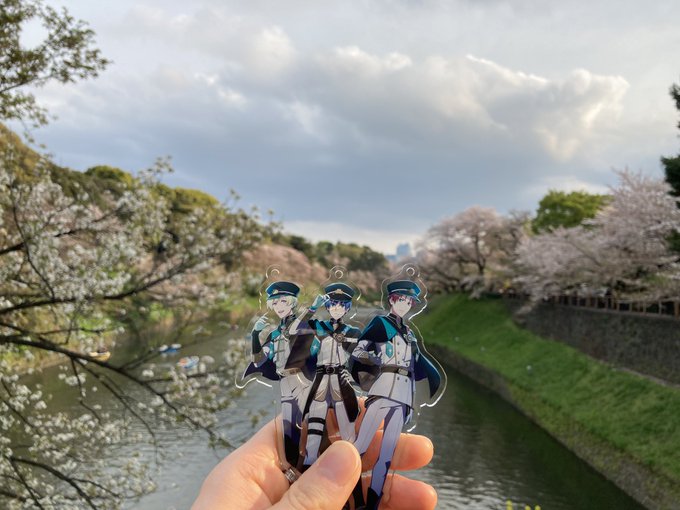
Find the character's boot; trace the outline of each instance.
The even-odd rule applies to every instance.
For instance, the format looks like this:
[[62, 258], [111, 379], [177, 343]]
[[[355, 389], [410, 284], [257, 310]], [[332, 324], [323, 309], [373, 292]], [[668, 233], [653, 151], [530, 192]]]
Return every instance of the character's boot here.
[[298, 464], [299, 456], [298, 443], [288, 436], [284, 434], [284, 448], [286, 459], [290, 465], [295, 466]]
[[361, 476], [354, 489], [352, 494], [352, 498], [354, 503], [354, 510], [360, 510], [365, 508], [365, 502], [363, 496], [362, 485], [362, 481]]
[[382, 495], [378, 495], [372, 488], [368, 488], [365, 510], [377, 510]]

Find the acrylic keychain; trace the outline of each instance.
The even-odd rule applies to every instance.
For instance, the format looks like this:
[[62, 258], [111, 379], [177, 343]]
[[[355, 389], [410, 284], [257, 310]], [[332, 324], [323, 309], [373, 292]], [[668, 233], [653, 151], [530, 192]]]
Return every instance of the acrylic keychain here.
[[301, 459], [298, 469], [303, 472], [316, 460], [329, 444], [338, 439], [354, 442], [356, 435], [356, 421], [359, 414], [359, 405], [347, 366], [348, 359], [356, 346], [362, 324], [352, 321], [356, 314], [356, 305], [361, 301], [361, 290], [349, 279], [347, 268], [335, 265], [330, 271], [330, 276], [322, 285], [320, 291], [305, 313], [291, 325], [290, 332], [295, 335], [314, 335], [309, 354], [315, 367], [315, 376], [307, 394], [302, 413], [303, 417]]
[[309, 353], [314, 336], [310, 334], [290, 334], [290, 326], [297, 319], [296, 308], [302, 287], [292, 279], [284, 277], [279, 266], [271, 266], [267, 269], [265, 281], [260, 289], [260, 313], [251, 321], [247, 341], [247, 351], [250, 362], [236, 386], [243, 387], [253, 380], [275, 388], [275, 392], [278, 396], [276, 423], [278, 453], [282, 470], [291, 483], [297, 479], [299, 472], [296, 468], [300, 461], [300, 445], [302, 414], [302, 407], [315, 374], [315, 367]]
[[[382, 304], [384, 310], [372, 319], [359, 338], [358, 344], [351, 356], [351, 375], [366, 394], [366, 409], [362, 415], [355, 444], [362, 457], [365, 470], [370, 470], [371, 477], [364, 502], [362, 490], [354, 490], [354, 508], [377, 509], [383, 494], [383, 489], [392, 464], [399, 465], [399, 459], [394, 457], [396, 445], [402, 430], [414, 430], [421, 407], [435, 405], [445, 390], [446, 376], [441, 366], [424, 348], [420, 334], [410, 320], [426, 308], [426, 289], [414, 264], [403, 265], [399, 273], [382, 282]], [[380, 441], [376, 460], [368, 459], [366, 453], [375, 440]], [[383, 434], [380, 439], [374, 438], [382, 423]]]

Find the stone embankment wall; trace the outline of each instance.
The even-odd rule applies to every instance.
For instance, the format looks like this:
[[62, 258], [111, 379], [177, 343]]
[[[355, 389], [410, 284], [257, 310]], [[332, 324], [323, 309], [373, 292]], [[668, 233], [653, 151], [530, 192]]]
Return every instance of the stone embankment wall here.
[[528, 313], [516, 314], [525, 303], [523, 300], [505, 299], [506, 306], [513, 314], [516, 323], [540, 336], [565, 343], [597, 359], [647, 375], [680, 385], [680, 320], [670, 317], [628, 312], [620, 312], [548, 303], [541, 303]]

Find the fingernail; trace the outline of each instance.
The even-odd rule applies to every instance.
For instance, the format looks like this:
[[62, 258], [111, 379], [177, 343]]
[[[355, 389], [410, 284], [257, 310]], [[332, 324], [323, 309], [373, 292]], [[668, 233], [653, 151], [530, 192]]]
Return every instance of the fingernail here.
[[430, 499], [433, 503], [432, 507], [430, 507], [434, 510], [436, 508], [438, 499], [438, 495], [435, 489], [435, 488], [430, 486], [429, 490], [430, 494]]
[[430, 438], [428, 438], [425, 436], [427, 440], [429, 450], [434, 454], [434, 446]]
[[346, 441], [335, 441], [318, 460], [318, 472], [321, 476], [338, 484], [343, 484], [357, 471], [359, 464], [359, 456], [357, 451], [353, 445]]

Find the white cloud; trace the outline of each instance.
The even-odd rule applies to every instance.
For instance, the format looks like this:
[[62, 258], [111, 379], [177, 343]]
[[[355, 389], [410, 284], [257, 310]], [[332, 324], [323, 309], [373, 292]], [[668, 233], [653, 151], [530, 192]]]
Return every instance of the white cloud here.
[[326, 54], [321, 61], [328, 68], [341, 74], [349, 73], [363, 77], [372, 77], [377, 78], [386, 73], [392, 73], [409, 67], [413, 64], [409, 56], [398, 53], [391, 53], [384, 57], [369, 54], [356, 46], [343, 47], [335, 48], [330, 59]]
[[[442, 217], [479, 203], [502, 209], [531, 208], [550, 187], [598, 189], [615, 178], [607, 172], [611, 166], [658, 170], [658, 156], [677, 152], [676, 113], [666, 91], [678, 74], [669, 66], [680, 38], [671, 21], [680, 4], [659, 2], [639, 8], [627, 0], [615, 19], [603, 15], [612, 5], [566, 4], [538, 9], [535, 2], [354, 2], [319, 3], [306, 0], [201, 1], [151, 0], [102, 3], [74, 0], [71, 14], [90, 21], [105, 55], [115, 63], [95, 81], [42, 88], [35, 96], [60, 118], [35, 135], [65, 164], [81, 168], [104, 162], [133, 170], [149, 165], [157, 155], [172, 154], [183, 186], [191, 177], [209, 193], [234, 187], [249, 201], [300, 224], [326, 217], [326, 210], [341, 211], [348, 239], [380, 243], [385, 251]], [[406, 235], [389, 233], [392, 217], [385, 204], [409, 204]], [[308, 225], [308, 231], [334, 232], [327, 223]], [[359, 206], [346, 207], [347, 197]]]
[[328, 144], [329, 140], [327, 131], [323, 125], [324, 121], [322, 109], [317, 105], [309, 104], [296, 100], [282, 106], [284, 112], [284, 116], [290, 118], [292, 122], [306, 134], [323, 142]]
[[305, 61], [289, 79], [284, 91], [259, 83], [260, 93], [281, 96], [292, 91], [302, 103], [310, 104], [345, 122], [340, 127], [354, 126], [367, 139], [387, 141], [399, 147], [408, 142], [452, 150], [468, 143], [486, 145], [491, 138], [502, 152], [503, 146], [519, 144], [527, 151], [541, 151], [557, 162], [571, 160], [580, 149], [591, 150], [596, 143], [614, 129], [622, 111], [622, 101], [628, 87], [627, 81], [620, 76], [600, 76], [585, 70], [574, 70], [561, 79], [553, 80], [502, 66], [487, 59], [431, 56], [418, 60], [401, 53], [391, 53], [383, 56], [372, 54], [355, 45], [299, 58]]
[[239, 107], [245, 106], [247, 101], [244, 96], [240, 93], [228, 87], [224, 88], [219, 87], [217, 91], [218, 96], [222, 101], [223, 104], [231, 105]]
[[296, 51], [290, 39], [287, 35], [279, 26], [263, 28], [253, 39], [249, 41], [248, 49], [242, 62], [244, 65], [249, 65], [250, 71], [254, 74], [256, 78], [263, 80], [270, 80], [274, 78], [279, 74], [289, 69], [295, 61]]
[[[548, 78], [533, 72], [502, 65], [491, 58], [471, 55], [447, 56], [434, 52], [411, 55], [404, 51], [373, 52], [359, 44], [310, 47], [309, 40], [296, 30], [295, 36], [300, 39], [299, 49], [289, 33], [295, 25], [272, 23], [256, 9], [242, 14], [236, 9], [207, 4], [188, 11], [135, 5], [130, 11], [123, 29], [128, 37], [152, 38], [172, 44], [181, 51], [210, 55], [213, 60], [202, 60], [200, 71], [215, 78], [221, 91], [217, 100], [243, 108], [246, 96], [256, 95], [272, 104], [288, 104], [279, 114], [297, 119], [301, 128], [319, 143], [359, 136], [367, 145], [378, 144], [401, 148], [406, 143], [455, 150], [471, 144], [486, 147], [492, 140], [503, 152], [503, 146], [518, 146], [527, 151], [540, 151], [558, 163], [570, 160], [580, 151], [587, 151], [612, 129], [620, 116], [628, 82], [620, 76], [599, 75], [584, 69], [570, 71], [557, 78]], [[318, 134], [313, 118], [319, 119], [320, 112], [334, 120], [333, 126], [346, 132]], [[411, 9], [411, 14], [428, 12], [422, 9]], [[267, 9], [274, 12], [278, 9], [267, 3]], [[429, 6], [432, 12], [443, 6]]]
[[608, 186], [587, 181], [572, 175], [561, 175], [559, 176], [549, 176], [543, 178], [538, 182], [526, 187], [523, 191], [525, 197], [537, 203], [544, 196], [551, 190], [570, 192], [575, 191], [584, 191], [595, 194], [608, 194], [610, 190]]

